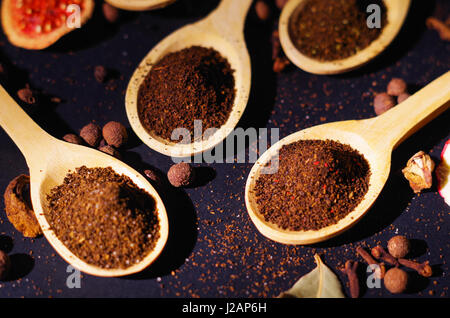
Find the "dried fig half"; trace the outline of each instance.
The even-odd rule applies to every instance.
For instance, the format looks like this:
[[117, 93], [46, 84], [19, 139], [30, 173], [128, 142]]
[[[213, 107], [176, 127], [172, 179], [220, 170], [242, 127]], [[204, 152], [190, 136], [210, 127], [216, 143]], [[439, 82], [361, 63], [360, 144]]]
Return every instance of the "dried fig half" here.
[[41, 0], [3, 0], [1, 8], [1, 21], [5, 33], [12, 44], [19, 47], [36, 50], [43, 49], [51, 45], [64, 35], [76, 29], [85, 23], [92, 16], [94, 5], [94, 0], [55, 0], [51, 1]]
[[20, 175], [12, 180], [9, 184], [4, 194], [4, 201], [6, 213], [9, 220], [17, 230], [21, 232], [26, 237], [35, 237], [42, 234], [42, 231], [36, 218], [31, 204], [30, 189], [30, 178], [26, 175]]

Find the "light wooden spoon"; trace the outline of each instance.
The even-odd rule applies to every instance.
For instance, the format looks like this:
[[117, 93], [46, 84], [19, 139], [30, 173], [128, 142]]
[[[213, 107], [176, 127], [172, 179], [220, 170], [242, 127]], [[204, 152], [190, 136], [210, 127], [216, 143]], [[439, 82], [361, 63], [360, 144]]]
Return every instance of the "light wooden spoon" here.
[[[246, 106], [249, 96], [251, 76], [250, 58], [245, 44], [243, 31], [245, 19], [252, 0], [222, 0], [219, 6], [203, 20], [186, 26], [174, 32], [157, 44], [143, 60], [134, 73], [128, 85], [126, 96], [126, 112], [132, 128], [138, 137], [149, 147], [163, 154], [174, 157], [184, 157], [196, 154], [212, 148], [223, 140], [237, 124]], [[228, 119], [222, 127], [217, 127], [219, 130], [205, 140], [197, 140], [188, 144], [182, 144], [166, 140], [154, 134], [149, 133], [143, 126], [139, 118], [137, 101], [139, 88], [154, 64], [169, 53], [181, 50], [193, 46], [212, 47], [228, 60], [234, 72], [236, 94], [233, 107]]]
[[337, 74], [347, 72], [355, 69], [367, 63], [382, 52], [393, 40], [401, 29], [408, 12], [411, 0], [383, 0], [387, 10], [387, 19], [388, 23], [383, 28], [379, 37], [368, 46], [354, 55], [344, 59], [332, 61], [320, 61], [305, 55], [298, 50], [292, 42], [289, 33], [289, 23], [291, 16], [301, 9], [301, 4], [306, 0], [290, 0], [284, 7], [280, 17], [279, 26], [279, 31], [280, 41], [284, 51], [289, 60], [297, 66], [305, 71], [316, 74]]
[[[54, 138], [41, 129], [16, 103], [0, 85], [0, 125], [14, 141], [24, 155], [30, 171], [30, 185], [31, 199], [34, 211], [41, 228], [46, 238], [63, 259], [81, 271], [96, 276], [111, 277], [128, 275], [141, 271], [153, 262], [161, 252], [167, 240], [168, 234], [168, 222], [165, 207], [157, 192], [144, 177], [124, 163], [102, 152], [86, 147], [68, 143]], [[67, 173], [83, 165], [89, 167], [111, 167], [115, 172], [129, 176], [137, 186], [145, 190], [154, 198], [160, 225], [160, 236], [154, 249], [140, 262], [124, 269], [104, 269], [87, 263], [76, 256], [59, 240], [51, 228], [44, 214], [44, 210], [48, 207], [47, 196], [52, 188], [61, 184]]]
[[[389, 175], [392, 150], [404, 140], [431, 120], [450, 107], [450, 71], [449, 71], [403, 102], [380, 116], [363, 120], [353, 120], [330, 123], [308, 128], [292, 134], [279, 141], [266, 151], [257, 161], [251, 170], [246, 183], [245, 196], [246, 206], [251, 219], [259, 231], [265, 236], [275, 241], [287, 244], [310, 244], [326, 240], [339, 234], [348, 229], [358, 221], [367, 212], [382, 190]], [[265, 221], [264, 217], [259, 213], [254, 192], [255, 183], [260, 175], [260, 170], [273, 156], [277, 155], [282, 146], [301, 140], [326, 140], [330, 139], [349, 145], [364, 155], [370, 165], [371, 173], [369, 189], [364, 198], [357, 207], [337, 223], [315, 231], [290, 231], [281, 229], [276, 225]], [[417, 150], [422, 149], [419, 144]]]
[[117, 8], [125, 10], [134, 11], [139, 11], [152, 10], [162, 8], [176, 1], [177, 0], [104, 0], [108, 3]]

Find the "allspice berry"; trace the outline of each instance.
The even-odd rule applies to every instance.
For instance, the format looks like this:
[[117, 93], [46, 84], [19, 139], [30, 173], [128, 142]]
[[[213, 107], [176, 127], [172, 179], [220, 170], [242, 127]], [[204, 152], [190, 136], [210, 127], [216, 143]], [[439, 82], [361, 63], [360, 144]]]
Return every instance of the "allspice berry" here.
[[387, 271], [384, 277], [384, 284], [387, 290], [393, 294], [398, 294], [403, 292], [406, 290], [408, 283], [408, 275], [404, 270], [397, 268], [391, 268], [391, 269]]
[[409, 94], [405, 92], [403, 93], [401, 93], [397, 98], [397, 102], [398, 104], [402, 102], [411, 96], [409, 95], [411, 94]]
[[403, 93], [405, 93], [407, 89], [407, 85], [405, 81], [403, 79], [399, 78], [392, 78], [392, 80], [388, 83], [387, 90], [387, 94], [394, 96], [398, 96]]
[[127, 130], [126, 130], [125, 126], [118, 122], [112, 121], [110, 121], [104, 126], [102, 131], [103, 135], [103, 137], [109, 146], [110, 145], [119, 148], [125, 144], [127, 142], [128, 138]]
[[101, 128], [97, 125], [93, 123], [90, 123], [82, 128], [80, 132], [80, 135], [83, 140], [89, 145], [93, 147], [97, 147], [102, 137]]
[[11, 264], [9, 256], [4, 252], [0, 250], [0, 280], [2, 280], [6, 279], [10, 270], [11, 266]]
[[73, 134], [66, 134], [63, 138], [64, 141], [71, 143], [81, 145], [83, 144], [83, 139], [77, 135]]
[[408, 239], [404, 236], [400, 235], [399, 235], [392, 237], [388, 242], [388, 250], [391, 255], [396, 258], [404, 258], [410, 251], [410, 243]]
[[265, 21], [269, 18], [271, 14], [269, 6], [263, 1], [262, 0], [258, 0], [255, 4], [255, 11], [259, 19]]
[[120, 154], [114, 147], [109, 145], [104, 145], [106, 146], [99, 147], [98, 149], [103, 152], [112, 156], [118, 159], [121, 159], [121, 155]]
[[374, 110], [377, 115], [380, 115], [390, 109], [396, 105], [394, 98], [390, 95], [386, 93], [380, 93], [375, 96], [374, 101]]
[[183, 162], [182, 162], [172, 166], [169, 170], [167, 174], [169, 182], [174, 186], [176, 187], [189, 186], [194, 180], [195, 176], [195, 172], [191, 165], [187, 163]]

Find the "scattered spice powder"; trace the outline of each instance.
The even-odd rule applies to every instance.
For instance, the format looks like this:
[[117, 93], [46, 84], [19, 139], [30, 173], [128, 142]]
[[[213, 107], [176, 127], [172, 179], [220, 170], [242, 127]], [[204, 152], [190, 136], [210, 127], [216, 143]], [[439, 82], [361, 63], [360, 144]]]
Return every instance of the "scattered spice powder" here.
[[[327, 61], [343, 59], [355, 54], [366, 47], [380, 35], [382, 29], [386, 24], [386, 8], [382, 0], [306, 0], [300, 4], [290, 19], [289, 26], [289, 32], [293, 43], [302, 53], [310, 57], [323, 61]], [[368, 15], [366, 11], [367, 6], [372, 3], [380, 6], [381, 10], [381, 28], [368, 28], [366, 19]]]
[[187, 128], [193, 137], [194, 129], [194, 120], [202, 120], [203, 130], [210, 128], [219, 128], [227, 121], [235, 99], [235, 83], [233, 71], [228, 61], [213, 49], [196, 46], [193, 46], [167, 55], [154, 65], [139, 89], [138, 96], [138, 110], [140, 119], [146, 130], [170, 141], [173, 130], [177, 128]]
[[52, 189], [47, 198], [49, 205], [45, 212], [45, 216], [56, 235], [73, 253], [86, 262], [104, 268], [127, 268], [139, 262], [152, 251], [159, 237], [159, 222], [156, 212], [155, 200], [144, 190], [137, 187], [129, 177], [115, 173], [112, 168], [88, 168], [83, 166], [68, 174], [62, 184]]
[[361, 154], [349, 146], [330, 140], [301, 140], [282, 147], [279, 152], [279, 170], [273, 174], [261, 175], [257, 180], [254, 189], [259, 210], [267, 222], [273, 223], [284, 229], [297, 231], [304, 230], [317, 230], [336, 223], [354, 209], [361, 201], [368, 190], [370, 174], [369, 164]]

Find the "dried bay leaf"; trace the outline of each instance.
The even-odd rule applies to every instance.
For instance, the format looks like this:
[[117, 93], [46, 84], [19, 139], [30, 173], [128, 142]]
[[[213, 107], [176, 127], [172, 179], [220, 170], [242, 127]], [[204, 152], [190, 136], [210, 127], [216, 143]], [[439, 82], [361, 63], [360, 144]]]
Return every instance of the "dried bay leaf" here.
[[281, 298], [343, 298], [345, 297], [342, 291], [342, 287], [337, 276], [323, 263], [319, 255], [315, 254], [314, 256], [317, 266], [313, 271], [303, 276], [295, 283], [291, 289], [281, 293], [278, 297]]

